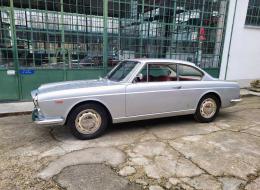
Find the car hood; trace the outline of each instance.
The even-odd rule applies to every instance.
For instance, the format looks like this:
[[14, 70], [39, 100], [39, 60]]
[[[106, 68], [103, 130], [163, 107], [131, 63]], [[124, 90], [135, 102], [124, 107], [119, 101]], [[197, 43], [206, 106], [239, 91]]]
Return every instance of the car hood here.
[[99, 80], [87, 80], [71, 81], [61, 82], [45, 84], [41, 85], [38, 89], [38, 93], [46, 93], [55, 91], [68, 90], [78, 89], [82, 88], [97, 87], [112, 85], [118, 84], [117, 83], [106, 79], [101, 79]]

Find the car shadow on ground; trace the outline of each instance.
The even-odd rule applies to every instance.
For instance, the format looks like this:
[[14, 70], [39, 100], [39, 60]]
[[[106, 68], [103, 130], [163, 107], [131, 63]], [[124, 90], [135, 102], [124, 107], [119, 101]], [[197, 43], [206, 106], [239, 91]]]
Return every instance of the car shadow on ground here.
[[109, 130], [116, 130], [120, 129], [124, 130], [124, 129], [129, 127], [140, 128], [146, 127], [151, 128], [160, 126], [164, 126], [168, 125], [171, 126], [175, 124], [187, 123], [188, 124], [192, 122], [196, 122], [193, 117], [193, 115], [187, 115], [183, 116], [178, 116], [170, 117], [160, 118], [145, 120], [136, 121], [128, 122], [123, 123], [115, 124], [110, 125]]
[[[186, 115], [182, 116], [177, 116], [161, 118], [152, 119], [121, 123], [117, 124], [110, 124], [103, 135], [101, 136], [112, 136], [116, 135], [117, 136], [121, 134], [124, 134], [135, 131], [140, 130], [140, 131], [145, 130], [158, 130], [162, 129], [164, 130], [168, 128], [169, 129], [176, 127], [176, 128], [183, 127], [185, 131], [186, 130], [188, 126], [194, 126], [194, 127], [203, 125], [207, 125], [207, 123], [200, 123], [195, 120], [193, 116], [194, 115]], [[67, 138], [71, 138], [72, 136], [68, 127], [64, 126], [65, 127], [57, 126], [52, 126], [51, 128], [55, 130], [55, 134], [60, 134], [58, 133], [64, 134], [65, 132]], [[223, 112], [220, 112], [215, 121], [226, 120], [232, 118], [232, 113], [227, 112], [221, 113]], [[101, 138], [103, 137], [98, 137]]]
[[[195, 120], [193, 115], [185, 115], [181, 116], [175, 116], [171, 117], [159, 118], [154, 119], [144, 120], [115, 124], [111, 124], [108, 128], [106, 132], [106, 134], [112, 133], [116, 133], [118, 131], [125, 131], [133, 129], [151, 129], [156, 128], [160, 129], [160, 127], [163, 128], [172, 127], [182, 125], [191, 125], [202, 124], [206, 125], [209, 123], [201, 123]], [[222, 120], [226, 120], [231, 119], [233, 114], [228, 112], [223, 111], [218, 114], [216, 118], [213, 122], [216, 122]]]

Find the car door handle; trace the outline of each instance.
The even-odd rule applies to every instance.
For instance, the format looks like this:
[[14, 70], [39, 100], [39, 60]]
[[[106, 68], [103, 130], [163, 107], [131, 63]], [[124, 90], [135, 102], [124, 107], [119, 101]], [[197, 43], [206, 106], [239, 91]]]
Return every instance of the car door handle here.
[[183, 87], [181, 86], [173, 86], [172, 89], [181, 89]]

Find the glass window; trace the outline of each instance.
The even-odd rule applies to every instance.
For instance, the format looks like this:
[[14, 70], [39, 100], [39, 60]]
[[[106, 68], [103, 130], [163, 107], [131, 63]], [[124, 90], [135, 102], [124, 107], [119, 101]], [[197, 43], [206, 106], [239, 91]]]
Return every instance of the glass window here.
[[191, 66], [185, 65], [179, 65], [178, 68], [179, 76], [179, 80], [182, 81], [197, 81], [202, 79], [203, 75], [203, 73], [197, 69]]
[[249, 0], [248, 8], [247, 13], [245, 24], [247, 25], [256, 26], [260, 26], [260, 0]]
[[[177, 81], [177, 69], [176, 64], [147, 64], [141, 71], [142, 77], [143, 75], [142, 79], [137, 79], [136, 83], [137, 82], [146, 82], [146, 81], [150, 82], [154, 82], [173, 81]], [[148, 67], [148, 73], [147, 70], [147, 65]]]
[[139, 62], [131, 61], [124, 61], [120, 63], [107, 75], [107, 77], [108, 79], [113, 81], [117, 81], [118, 82], [123, 80], [134, 68], [138, 63]]

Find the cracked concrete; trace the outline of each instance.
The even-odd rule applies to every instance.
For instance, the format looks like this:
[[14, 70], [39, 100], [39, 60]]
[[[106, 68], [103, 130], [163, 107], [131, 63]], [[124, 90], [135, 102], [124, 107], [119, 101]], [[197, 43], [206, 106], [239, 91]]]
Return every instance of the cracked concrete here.
[[124, 162], [125, 158], [125, 156], [123, 152], [115, 148], [111, 147], [112, 148], [106, 147], [108, 148], [93, 148], [85, 149], [69, 153], [57, 159], [48, 165], [48, 167], [43, 170], [43, 171], [39, 173], [38, 177], [43, 178], [41, 179], [47, 180], [62, 171], [62, 169], [68, 166], [84, 164], [103, 163], [105, 163], [115, 167], [120, 164]]
[[63, 187], [67, 189], [68, 190], [93, 190], [97, 189], [116, 190], [138, 190], [142, 188], [138, 185], [129, 183], [128, 180], [115, 174], [109, 167], [102, 164], [90, 164], [86, 165], [82, 165], [70, 166], [66, 168], [60, 173], [56, 176], [54, 178], [55, 181]]
[[119, 189], [191, 189], [196, 190], [200, 189], [239, 190], [251, 190], [260, 189], [260, 97], [246, 97], [243, 102], [236, 106], [222, 110], [216, 121], [206, 124], [197, 123], [189, 116], [177, 117], [119, 124], [110, 128], [105, 135], [97, 139], [86, 141], [80, 141], [71, 136], [68, 129], [60, 126], [41, 128], [32, 123], [30, 116], [23, 116], [0, 118], [0, 133], [2, 137], [0, 141], [0, 189], [88, 189], [101, 189], [105, 186], [111, 188], [115, 186]]

